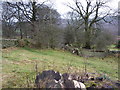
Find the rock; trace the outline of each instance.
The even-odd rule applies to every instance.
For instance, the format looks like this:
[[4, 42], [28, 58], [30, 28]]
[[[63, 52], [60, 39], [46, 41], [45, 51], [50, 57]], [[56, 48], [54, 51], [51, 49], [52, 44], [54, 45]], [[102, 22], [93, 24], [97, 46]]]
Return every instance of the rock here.
[[102, 88], [106, 88], [110, 89], [111, 88], [112, 90], [113, 87], [109, 85], [103, 85]]
[[49, 71], [43, 71], [40, 75], [39, 73], [36, 77], [36, 80], [40, 79], [43, 80], [46, 78], [49, 78], [54, 79], [58, 81], [59, 81], [60, 78], [61, 80], [61, 76], [59, 72], [56, 72], [52, 70], [47, 70]]
[[56, 72], [52, 70], [47, 70], [49, 71], [43, 71], [40, 75], [40, 73], [36, 76], [35, 83], [37, 86], [37, 87], [41, 86], [39, 84], [40, 81], [43, 81], [47, 79], [49, 80], [53, 80], [60, 81], [58, 80], [62, 78], [61, 77], [59, 73], [60, 72]]
[[90, 80], [95, 80], [94, 77], [91, 77]]
[[69, 76], [69, 74], [68, 73], [64, 73], [63, 75], [62, 73], [63, 80], [68, 80]]
[[79, 76], [74, 74], [69, 74], [69, 75], [68, 79], [71, 80], [78, 80], [79, 82]]
[[52, 70], [47, 70], [49, 71], [44, 71], [40, 74], [42, 75], [39, 75], [40, 79], [45, 79], [46, 77], [49, 78], [54, 78], [55, 74], [56, 73]]
[[79, 49], [78, 48], [74, 48], [72, 52], [74, 54], [79, 55]]
[[76, 88], [80, 88], [82, 90], [86, 90], [85, 85], [82, 83], [76, 80], [78, 79], [75, 78], [79, 77], [77, 75], [73, 75], [71, 74], [65, 73], [61, 75], [59, 72], [56, 72], [52, 70], [47, 70], [49, 71], [43, 71], [40, 75], [40, 73], [36, 76], [35, 83], [38, 89], [39, 88], [50, 88], [48, 89], [55, 88], [63, 88], [67, 90], [69, 90], [69, 88], [72, 88], [72, 90]]
[[74, 82], [71, 80], [66, 79], [66, 80], [63, 81], [63, 84], [64, 88], [76, 88], [74, 86]]
[[56, 71], [54, 79], [58, 81], [61, 79], [61, 75], [58, 71], [57, 73]]
[[118, 87], [120, 87], [120, 83], [118, 82], [114, 84]]
[[101, 81], [103, 81], [104, 78], [102, 77], [96, 77], [96, 80]]
[[59, 82], [55, 80], [51, 80], [52, 81], [48, 81], [46, 84], [46, 88], [62, 88]]
[[81, 88], [81, 90], [86, 90], [86, 88], [84, 84], [75, 80], [73, 80], [74, 84], [74, 87], [77, 88]]

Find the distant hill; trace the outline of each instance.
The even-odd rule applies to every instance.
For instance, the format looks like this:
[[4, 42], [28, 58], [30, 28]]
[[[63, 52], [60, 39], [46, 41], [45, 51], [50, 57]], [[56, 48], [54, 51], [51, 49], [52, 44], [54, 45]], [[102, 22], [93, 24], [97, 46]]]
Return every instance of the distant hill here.
[[101, 26], [102, 24], [103, 29], [109, 31], [115, 35], [120, 35], [120, 33], [118, 33], [119, 27], [118, 29], [118, 25], [120, 28], [120, 25], [117, 24], [120, 24], [118, 21], [119, 21], [118, 18], [118, 16], [110, 16], [112, 17], [107, 17], [106, 20], [112, 22], [110, 23], [102, 22]]
[[118, 34], [120, 37], [120, 14], [118, 17]]
[[[107, 23], [103, 21], [101, 21], [102, 23], [101, 22], [101, 27], [105, 30], [107, 30], [114, 34], [115, 35], [120, 35], [120, 29], [119, 31], [120, 27], [120, 17], [116, 16], [110, 16], [112, 17], [107, 17], [106, 20], [109, 21], [113, 21], [111, 23]], [[68, 19], [61, 19], [60, 21], [60, 25], [58, 25], [62, 28], [66, 27]]]

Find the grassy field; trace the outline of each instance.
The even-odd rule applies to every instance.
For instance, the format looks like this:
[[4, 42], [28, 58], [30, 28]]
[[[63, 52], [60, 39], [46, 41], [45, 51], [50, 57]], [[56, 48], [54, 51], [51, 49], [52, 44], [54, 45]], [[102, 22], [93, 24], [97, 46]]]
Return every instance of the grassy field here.
[[103, 59], [96, 57], [91, 57], [87, 59], [79, 56], [74, 55], [68, 52], [60, 50], [50, 50], [52, 49], [47, 50], [43, 50], [27, 48], [10, 48], [6, 49], [3, 49], [2, 54], [2, 71], [3, 77], [2, 84], [3, 82], [3, 87], [15, 87], [13, 88], [20, 87], [34, 87], [34, 82], [36, 73], [35, 68], [37, 63], [38, 68], [38, 72], [42, 72], [44, 70], [53, 69], [62, 73], [66, 72], [71, 73], [80, 73], [84, 72], [84, 65], [85, 67], [84, 61], [87, 60], [87, 71], [91, 73], [96, 72], [94, 73], [99, 73], [104, 74], [108, 77], [113, 80], [117, 80], [118, 78], [118, 59], [115, 57], [107, 57], [104, 59]]
[[114, 45], [111, 45], [108, 47], [110, 51], [120, 51], [120, 49], [115, 47], [117, 46], [113, 44]]

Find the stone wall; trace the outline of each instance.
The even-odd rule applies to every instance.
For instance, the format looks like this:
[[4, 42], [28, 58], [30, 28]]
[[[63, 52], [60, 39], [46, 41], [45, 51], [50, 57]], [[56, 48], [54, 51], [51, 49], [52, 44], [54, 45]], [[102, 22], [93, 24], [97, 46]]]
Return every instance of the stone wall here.
[[17, 44], [18, 40], [16, 39], [3, 39], [1, 40], [2, 42], [2, 48], [12, 47], [13, 46], [17, 46]]

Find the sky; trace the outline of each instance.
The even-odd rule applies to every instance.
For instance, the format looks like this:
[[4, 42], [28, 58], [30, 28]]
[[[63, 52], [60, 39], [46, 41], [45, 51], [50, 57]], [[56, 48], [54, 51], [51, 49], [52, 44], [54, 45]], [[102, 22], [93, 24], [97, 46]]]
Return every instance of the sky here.
[[[62, 15], [66, 13], [71, 10], [70, 8], [65, 5], [65, 4], [72, 3], [73, 0], [52, 0], [50, 1], [54, 1], [55, 6], [53, 7], [55, 8], [59, 11], [58, 12], [62, 14]], [[118, 9], [118, 3], [120, 0], [111, 0], [108, 5], [113, 9]], [[85, 0], [82, 0], [83, 4]]]
[[[56, 9], [57, 9], [58, 12], [64, 17], [64, 15], [68, 12], [72, 10], [67, 6], [70, 2], [71, 6], [73, 4], [73, 0], [47, 0], [50, 1], [52, 4], [53, 2], [52, 7]], [[117, 10], [118, 8], [118, 3], [120, 0], [109, 0], [108, 6], [109, 6], [113, 9]], [[37, 0], [37, 2], [42, 2], [46, 0], [44, 0]], [[84, 4], [86, 0], [81, 0], [83, 4]], [[6, 0], [9, 1], [20, 1], [18, 0]], [[25, 1], [30, 1], [28, 0], [22, 0]], [[1, 1], [6, 1], [4, 0], [0, 0]], [[103, 1], [104, 1], [105, 0], [103, 0]], [[120, 6], [120, 5], [119, 4], [119, 6]]]
[[[64, 19], [65, 14], [70, 11], [72, 10], [66, 5], [71, 4], [72, 5], [73, 4], [73, 0], [51, 0], [49, 1], [53, 3], [53, 8], [57, 9], [57, 10], [62, 16]], [[120, 0], [109, 0], [108, 5], [108, 7], [109, 5], [111, 9], [112, 8], [114, 10], [118, 10], [118, 3]], [[86, 0], [81, 0], [84, 6]], [[43, 1], [45, 0], [38, 0], [38, 2]], [[105, 0], [103, 0], [103, 1], [104, 1]], [[119, 6], [120, 6], [120, 5], [119, 4]]]

